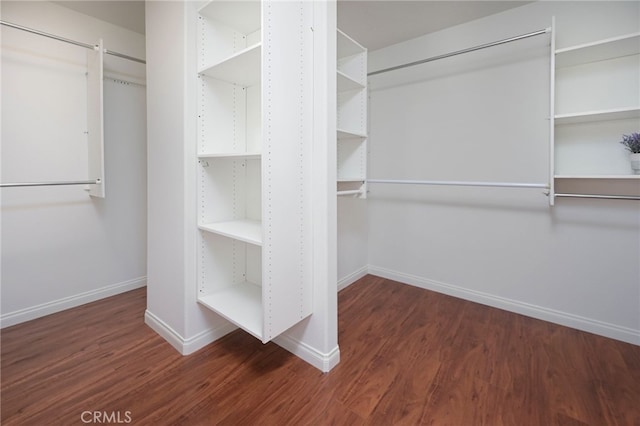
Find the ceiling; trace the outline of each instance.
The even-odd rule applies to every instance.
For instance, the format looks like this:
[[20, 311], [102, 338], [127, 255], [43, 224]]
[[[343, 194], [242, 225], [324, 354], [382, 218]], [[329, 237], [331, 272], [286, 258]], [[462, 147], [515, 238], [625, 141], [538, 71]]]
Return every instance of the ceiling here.
[[116, 0], [91, 0], [79, 1], [75, 1], [54, 1], [52, 2], [83, 14], [88, 15], [133, 31], [141, 34], [145, 34], [145, 2], [132, 0], [128, 1]]
[[[409, 1], [403, 0], [338, 0], [338, 26], [344, 31], [370, 50], [374, 50], [449, 27], [470, 21], [529, 3], [529, 1], [500, 1], [477, 0], [473, 1], [447, 0], [442, 1], [420, 0]], [[144, 35], [144, 1], [98, 0], [87, 1], [54, 1], [58, 4], [74, 10], [120, 26]]]
[[420, 0], [409, 1], [403, 0], [338, 0], [338, 27], [368, 49], [374, 50], [437, 31], [530, 3], [530, 1], [470, 1], [448, 0], [442, 1]]

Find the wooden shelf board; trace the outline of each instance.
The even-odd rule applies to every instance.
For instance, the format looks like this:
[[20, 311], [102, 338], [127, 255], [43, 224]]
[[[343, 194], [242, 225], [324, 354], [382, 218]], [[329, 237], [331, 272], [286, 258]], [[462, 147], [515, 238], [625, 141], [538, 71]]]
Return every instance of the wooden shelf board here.
[[218, 1], [214, 0], [209, 2], [199, 9], [199, 13], [208, 18], [212, 19], [236, 30], [244, 34], [248, 34], [259, 30], [261, 26], [261, 6], [260, 2], [255, 1]]
[[202, 153], [198, 154], [198, 158], [239, 158], [254, 159], [258, 159], [261, 157], [261, 153], [257, 152], [242, 152], [238, 153]]
[[199, 297], [198, 302], [259, 339], [263, 341], [263, 319], [262, 296], [262, 287], [248, 282], [243, 282], [235, 285], [231, 285], [221, 290]]
[[556, 50], [556, 68], [567, 67], [632, 55], [640, 54], [640, 32], [625, 35], [569, 47]]
[[204, 231], [213, 233], [258, 246], [262, 246], [262, 227], [260, 221], [247, 219], [230, 221], [210, 223], [206, 224], [199, 224], [198, 228]]
[[590, 111], [566, 114], [559, 114], [554, 117], [556, 125], [570, 124], [585, 123], [599, 121], [605, 121], [640, 118], [640, 107], [629, 107], [625, 108], [621, 108], [595, 111]]
[[261, 78], [261, 42], [240, 51], [228, 58], [222, 61], [203, 68], [198, 73], [217, 79], [247, 87], [255, 85], [259, 83]]

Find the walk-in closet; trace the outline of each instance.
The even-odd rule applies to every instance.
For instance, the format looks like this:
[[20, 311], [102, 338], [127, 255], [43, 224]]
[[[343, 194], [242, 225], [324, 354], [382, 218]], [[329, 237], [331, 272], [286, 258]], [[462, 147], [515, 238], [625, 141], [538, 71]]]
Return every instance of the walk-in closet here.
[[[130, 3], [116, 24], [108, 2], [12, 2], [2, 3], [2, 327], [6, 327], [146, 285], [147, 307], [143, 321], [183, 355], [189, 355], [239, 328], [264, 343], [273, 342], [326, 373], [340, 363], [337, 294], [368, 274], [633, 344], [640, 344], [640, 177], [631, 145], [622, 144], [640, 132], [640, 11], [638, 2], [555, 2], [217, 1]], [[136, 28], [122, 20], [142, 12]]]
[[639, 1], [387, 1], [383, 0], [7, 1], [0, 2], [1, 81], [0, 246], [1, 420], [3, 424], [422, 424], [636, 424], [640, 414], [640, 14]]

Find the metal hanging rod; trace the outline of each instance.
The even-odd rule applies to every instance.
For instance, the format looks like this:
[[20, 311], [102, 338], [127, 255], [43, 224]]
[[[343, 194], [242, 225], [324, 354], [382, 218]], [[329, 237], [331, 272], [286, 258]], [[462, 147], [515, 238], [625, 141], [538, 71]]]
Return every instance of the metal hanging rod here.
[[542, 183], [521, 183], [499, 182], [460, 181], [440, 181], [418, 180], [401, 180], [379, 179], [367, 179], [366, 183], [393, 184], [427, 185], [458, 186], [487, 187], [502, 187], [525, 188], [532, 188], [549, 189], [549, 185]]
[[544, 34], [550, 32], [552, 28], [546, 28], [544, 29], [521, 35], [472, 47], [444, 54], [435, 56], [425, 59], [387, 68], [371, 72], [366, 75], [371, 76], [397, 70], [438, 60], [450, 57], [475, 51], [511, 42], [519, 40]]
[[93, 179], [95, 180], [71, 181], [64, 181], [44, 182], [22, 183], [0, 183], [0, 187], [22, 187], [45, 186], [53, 186], [76, 185], [101, 184], [101, 179]]
[[633, 196], [611, 195], [588, 194], [564, 193], [557, 193], [553, 195], [556, 197], [579, 198], [602, 199], [628, 200], [635, 200], [640, 201], [640, 196]]
[[[60, 41], [82, 47], [93, 50], [97, 49], [98, 46], [81, 42], [76, 41], [48, 33], [38, 30], [11, 23], [0, 19], [0, 24], [13, 28]], [[105, 49], [104, 48], [104, 53], [144, 64], [146, 64], [145, 60], [134, 57]]]

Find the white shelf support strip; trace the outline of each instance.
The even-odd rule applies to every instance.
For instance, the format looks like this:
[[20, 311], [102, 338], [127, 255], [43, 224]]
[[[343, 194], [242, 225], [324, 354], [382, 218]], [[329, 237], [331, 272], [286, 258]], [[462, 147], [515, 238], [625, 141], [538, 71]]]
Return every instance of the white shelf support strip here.
[[40, 182], [24, 183], [0, 183], [0, 187], [22, 187], [45, 186], [53, 186], [76, 185], [82, 185], [93, 184], [98, 185], [102, 183], [100, 179], [95, 179], [93, 180], [65, 181]]
[[367, 179], [366, 183], [383, 184], [397, 184], [420, 185], [460, 186], [485, 187], [500, 187], [523, 188], [536, 188], [548, 190], [550, 185], [543, 183], [522, 183], [500, 182], [463, 181], [443, 181], [421, 180], [403, 180], [381, 179]]
[[[69, 39], [48, 33], [38, 30], [26, 27], [17, 24], [11, 23], [0, 19], [0, 24], [6, 26], [31, 33], [78, 46], [93, 50], [98, 49], [98, 46], [77, 41]], [[144, 64], [146, 64], [145, 60], [134, 57], [105, 49], [104, 48], [103, 52], [110, 55], [137, 62]]]
[[416, 61], [391, 67], [379, 70], [373, 71], [366, 75], [371, 76], [397, 70], [422, 64], [450, 57], [468, 53], [479, 50], [519, 40], [544, 34], [551, 32], [551, 28], [547, 28], [536, 31], [508, 38], [472, 47], [448, 53], [435, 56], [429, 58]]
[[591, 194], [564, 193], [556, 193], [554, 197], [578, 198], [601, 199], [627, 200], [631, 200], [640, 201], [640, 196], [611, 195]]

